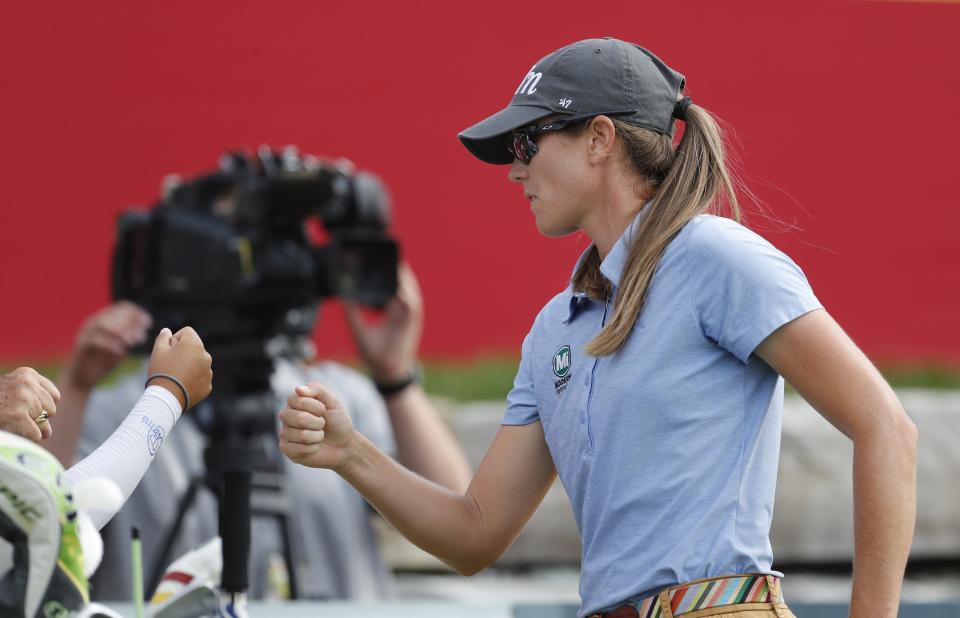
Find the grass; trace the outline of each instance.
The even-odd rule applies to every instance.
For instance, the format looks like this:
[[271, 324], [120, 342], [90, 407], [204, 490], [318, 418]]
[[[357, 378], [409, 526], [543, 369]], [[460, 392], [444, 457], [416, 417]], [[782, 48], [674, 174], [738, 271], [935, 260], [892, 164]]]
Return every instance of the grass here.
[[911, 387], [941, 390], [960, 389], [960, 365], [937, 363], [928, 363], [907, 365], [903, 364], [892, 364], [880, 367], [881, 371], [894, 388], [904, 388]]
[[487, 357], [471, 361], [442, 361], [436, 360], [424, 362], [424, 386], [428, 393], [460, 401], [495, 400], [503, 400], [512, 387], [519, 363], [519, 358], [495, 357]]
[[[424, 363], [425, 386], [429, 393], [445, 396], [459, 401], [504, 399], [512, 386], [519, 360], [512, 358], [485, 358], [469, 362], [460, 361], [450, 362], [433, 361]], [[921, 364], [896, 364], [882, 365], [880, 369], [887, 381], [895, 388], [922, 388], [938, 390], [960, 390], [960, 364], [930, 362]]]
[[[471, 360], [428, 359], [424, 361], [424, 385], [428, 393], [458, 401], [503, 400], [511, 389], [518, 365], [518, 359], [505, 356], [487, 356]], [[939, 390], [960, 390], [960, 364], [929, 362], [912, 364], [884, 364], [879, 368], [894, 388], [923, 388]], [[63, 361], [48, 360], [0, 363], [0, 374], [4, 374], [21, 365], [31, 366], [41, 373], [55, 380]], [[104, 381], [108, 384], [137, 367], [139, 360], [125, 361]]]

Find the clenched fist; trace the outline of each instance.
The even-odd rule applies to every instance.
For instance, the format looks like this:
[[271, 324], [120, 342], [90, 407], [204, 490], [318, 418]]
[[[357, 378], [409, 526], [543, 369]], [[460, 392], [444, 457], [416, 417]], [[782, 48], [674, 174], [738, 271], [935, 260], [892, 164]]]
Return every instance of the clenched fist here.
[[348, 463], [355, 433], [351, 418], [338, 399], [327, 389], [315, 381], [308, 386], [298, 386], [288, 399], [287, 404], [278, 414], [282, 424], [279, 436], [280, 447], [283, 453], [294, 462], [305, 466], [338, 470]]
[[0, 378], [0, 429], [11, 432], [36, 442], [49, 437], [52, 432], [51, 423], [46, 419], [56, 414], [56, 405], [60, 398], [60, 393], [52, 382], [31, 368], [21, 367]]
[[[186, 327], [174, 334], [167, 328], [163, 328], [157, 336], [148, 364], [148, 376], [159, 374], [169, 374], [179, 379], [187, 390], [191, 407], [206, 398], [212, 390], [212, 358], [206, 351], [200, 338], [192, 328]], [[182, 407], [186, 407], [182, 392], [178, 386], [170, 380], [161, 377], [151, 380], [150, 384], [164, 387], [176, 396]]]

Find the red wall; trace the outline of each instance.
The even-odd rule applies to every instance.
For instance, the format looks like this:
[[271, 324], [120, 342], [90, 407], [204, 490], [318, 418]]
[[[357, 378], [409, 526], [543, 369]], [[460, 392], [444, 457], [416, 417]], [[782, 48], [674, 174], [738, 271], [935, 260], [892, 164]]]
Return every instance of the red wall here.
[[[466, 355], [495, 350], [515, 352], [539, 307], [562, 286], [586, 238], [546, 239], [538, 235], [520, 189], [506, 181], [506, 169], [479, 164], [456, 142], [456, 132], [504, 105], [531, 64], [547, 52], [581, 37], [611, 35], [645, 44], [687, 75], [690, 96], [737, 128], [746, 179], [777, 219], [797, 226], [784, 233], [755, 215], [755, 227], [800, 262], [826, 306], [864, 348], [878, 359], [960, 359], [960, 332], [955, 323], [960, 292], [960, 205], [956, 196], [960, 115], [960, 4], [911, 2], [658, 2], [552, 3], [367, 2], [347, 2], [7, 3], [0, 14], [2, 231], [2, 327], [0, 359], [37, 358], [65, 352], [82, 317], [106, 301], [114, 216], [127, 205], [154, 201], [164, 173], [209, 170], [222, 150], [239, 145], [296, 143], [305, 151], [348, 158], [385, 178], [393, 191], [399, 235], [425, 289], [428, 317], [423, 350], [431, 356]], [[319, 334], [320, 349], [340, 356], [349, 349], [340, 315], [328, 310]]]

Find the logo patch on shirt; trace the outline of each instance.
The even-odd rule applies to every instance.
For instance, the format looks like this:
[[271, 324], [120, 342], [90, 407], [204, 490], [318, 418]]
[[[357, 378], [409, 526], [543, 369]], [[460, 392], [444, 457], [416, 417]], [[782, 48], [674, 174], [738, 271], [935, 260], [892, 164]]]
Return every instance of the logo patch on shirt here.
[[571, 349], [569, 345], [565, 345], [558, 350], [555, 354], [552, 361], [552, 368], [554, 373], [559, 379], [555, 381], [555, 389], [558, 394], [565, 390], [571, 378]]

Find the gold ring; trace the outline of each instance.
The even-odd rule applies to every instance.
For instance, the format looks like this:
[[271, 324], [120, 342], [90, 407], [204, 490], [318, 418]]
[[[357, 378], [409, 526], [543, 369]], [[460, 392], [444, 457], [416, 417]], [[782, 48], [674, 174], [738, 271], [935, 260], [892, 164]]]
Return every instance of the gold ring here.
[[46, 410], [42, 410], [40, 414], [34, 420], [38, 426], [48, 421], [48, 414]]

